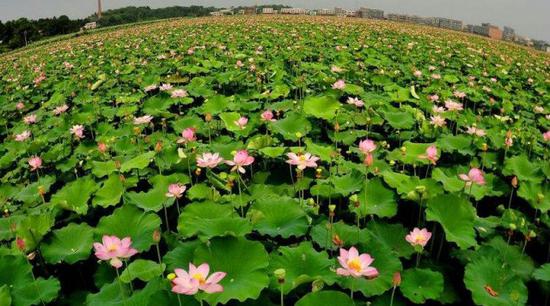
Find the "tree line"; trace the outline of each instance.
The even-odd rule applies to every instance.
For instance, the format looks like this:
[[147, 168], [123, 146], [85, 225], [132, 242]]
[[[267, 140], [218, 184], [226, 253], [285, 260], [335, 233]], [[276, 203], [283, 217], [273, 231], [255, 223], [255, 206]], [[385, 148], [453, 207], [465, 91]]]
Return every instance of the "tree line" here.
[[78, 32], [88, 22], [96, 21], [99, 26], [112, 26], [129, 23], [158, 19], [181, 17], [194, 17], [205, 16], [218, 9], [213, 7], [193, 6], [185, 7], [177, 6], [155, 9], [148, 7], [138, 7], [130, 6], [124, 8], [109, 10], [102, 13], [102, 17], [98, 21], [97, 13], [83, 19], [71, 19], [64, 15], [58, 17], [48, 18], [43, 18], [36, 20], [30, 20], [25, 18], [4, 22], [0, 21], [0, 53], [19, 48], [48, 37]]

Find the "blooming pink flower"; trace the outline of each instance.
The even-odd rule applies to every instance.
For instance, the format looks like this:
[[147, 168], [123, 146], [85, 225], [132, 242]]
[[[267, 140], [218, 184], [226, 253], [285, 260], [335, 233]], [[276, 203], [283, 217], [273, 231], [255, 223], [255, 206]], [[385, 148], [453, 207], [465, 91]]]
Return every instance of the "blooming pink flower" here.
[[543, 133], [543, 139], [546, 141], [550, 141], [550, 130], [546, 131], [548, 132]]
[[468, 173], [469, 174], [459, 174], [459, 178], [465, 182], [466, 186], [471, 186], [473, 182], [474, 183], [478, 185], [485, 185], [484, 174], [480, 169], [476, 168], [471, 168]]
[[447, 100], [446, 102], [445, 100], [445, 107], [450, 111], [458, 111], [463, 110], [463, 106], [462, 103], [455, 102], [451, 100]]
[[24, 123], [28, 125], [36, 123], [37, 119], [37, 116], [34, 114], [30, 114], [32, 115], [25, 116], [23, 119]]
[[416, 70], [413, 74], [414, 74], [414, 76], [418, 78], [422, 76], [422, 72], [420, 70]]
[[317, 163], [316, 163], [320, 158], [312, 155], [309, 153], [302, 154], [298, 155], [294, 153], [288, 153], [287, 155], [289, 159], [285, 161], [291, 165], [295, 165], [299, 168], [297, 169], [303, 170], [309, 167], [313, 168], [317, 167]]
[[182, 89], [177, 89], [172, 91], [171, 96], [173, 98], [181, 98], [186, 97], [188, 96], [188, 92], [186, 90]]
[[250, 156], [246, 150], [239, 150], [235, 155], [233, 161], [226, 161], [226, 164], [233, 166], [231, 170], [231, 171], [235, 171], [237, 170], [242, 173], [244, 174], [246, 172], [244, 168], [244, 166], [246, 166], [251, 165], [254, 161], [254, 157]]
[[428, 69], [429, 71], [433, 71], [437, 69], [436, 68], [435, 66], [429, 66]]
[[333, 89], [337, 89], [341, 90], [345, 88], [346, 84], [344, 80], [339, 80], [335, 82], [332, 86]]
[[135, 117], [134, 120], [134, 124], [136, 125], [149, 124], [153, 118], [153, 117], [149, 115], [144, 115], [146, 116], [139, 117]]
[[108, 149], [106, 144], [102, 142], [99, 142], [97, 145], [98, 151], [101, 153], [105, 153], [107, 150]]
[[26, 140], [31, 137], [31, 132], [27, 130], [19, 134], [16, 134], [15, 137], [15, 141], [20, 142], [22, 142]]
[[446, 125], [446, 123], [445, 119], [438, 115], [435, 115], [430, 117], [430, 123], [435, 126], [438, 127], [442, 127]]
[[466, 93], [465, 93], [457, 90], [453, 92], [453, 96], [454, 96], [461, 99], [466, 97]]
[[349, 97], [347, 100], [347, 104], [355, 105], [357, 107], [362, 107], [364, 106], [364, 102], [360, 99], [359, 98], [355, 98]]
[[236, 67], [238, 68], [242, 68], [244, 65], [242, 61], [240, 60], [239, 59], [236, 63]]
[[95, 242], [93, 245], [95, 252], [95, 256], [99, 259], [104, 261], [109, 260], [111, 265], [117, 269], [121, 267], [122, 263], [121, 259], [129, 258], [137, 253], [137, 249], [131, 248], [132, 241], [130, 237], [126, 237], [122, 239], [122, 240], [115, 236], [104, 235], [102, 238], [102, 243]]
[[32, 156], [28, 161], [29, 166], [30, 164], [31, 170], [32, 171], [34, 171], [40, 168], [41, 168], [42, 164], [42, 160], [41, 158], [37, 156]]
[[173, 88], [171, 84], [167, 83], [169, 84], [160, 84], [162, 85], [158, 88], [162, 91], [168, 91], [172, 89]]
[[428, 100], [432, 102], [435, 102], [439, 100], [439, 96], [436, 94], [432, 95], [430, 95], [428, 96]]
[[21, 110], [25, 108], [25, 104], [22, 102], [18, 102], [16, 105], [16, 109], [19, 110]]
[[482, 137], [486, 135], [486, 134], [485, 130], [477, 128], [478, 127], [473, 126], [472, 127], [468, 127], [466, 133], [471, 135], [475, 135], [479, 137]]
[[513, 139], [512, 137], [508, 137], [508, 135], [505, 139], [504, 143], [507, 148], [511, 147], [513, 144]]
[[198, 167], [207, 168], [214, 168], [218, 165], [223, 162], [223, 158], [219, 157], [219, 153], [213, 153], [206, 152], [208, 153], [203, 153], [202, 156], [197, 156], [196, 159]]
[[195, 133], [195, 129], [193, 128], [187, 128], [182, 131], [182, 139], [181, 137], [178, 141], [178, 143], [186, 143], [197, 140], [196, 139]]
[[351, 247], [348, 251], [343, 248], [340, 248], [340, 255], [338, 258], [341, 268], [336, 269], [336, 274], [344, 276], [351, 276], [355, 278], [363, 277], [371, 278], [375, 278], [380, 274], [376, 268], [370, 266], [374, 260], [370, 255], [366, 253], [360, 255], [355, 247]]
[[425, 247], [427, 243], [430, 239], [432, 235], [432, 233], [428, 231], [428, 230], [424, 228], [421, 230], [420, 229], [415, 227], [405, 238], [407, 242], [409, 242], [414, 248], [414, 246], [418, 246]]
[[84, 127], [81, 125], [74, 125], [70, 130], [71, 134], [72, 134], [76, 137], [80, 139], [84, 138], [84, 134], [83, 136], [84, 131]]
[[273, 121], [271, 122], [277, 121], [272, 117], [274, 117], [273, 113], [274, 112], [267, 110], [261, 114], [261, 120], [264, 121]]
[[438, 159], [438, 153], [437, 149], [435, 145], [431, 145], [426, 149], [426, 153], [425, 155], [421, 155], [420, 158], [424, 158], [429, 160], [433, 165], [435, 165]]
[[377, 145], [373, 141], [369, 139], [365, 139], [365, 140], [360, 141], [359, 146], [360, 151], [365, 154], [372, 153], [377, 147]]
[[53, 111], [54, 115], [59, 115], [67, 111], [69, 107], [67, 106], [69, 105], [64, 104], [64, 105], [56, 107]]
[[159, 87], [155, 84], [151, 84], [151, 85], [146, 86], [144, 89], [145, 92], [149, 92], [154, 90], [158, 88]]
[[246, 126], [248, 122], [248, 118], [246, 117], [241, 117], [236, 121], [233, 122], [238, 126], [239, 126], [240, 129], [245, 129]]
[[183, 194], [186, 190], [186, 186], [181, 184], [170, 184], [168, 188], [168, 192], [164, 195], [166, 195], [166, 197], [170, 197], [181, 198]]
[[334, 73], [339, 73], [343, 71], [343, 69], [337, 66], [333, 65], [332, 67], [331, 65], [331, 71]]
[[66, 69], [70, 69], [74, 68], [74, 65], [66, 61], [63, 63], [63, 65]]
[[440, 106], [434, 105], [432, 109], [432, 112], [435, 113], [443, 113], [445, 112], [445, 108]]
[[218, 283], [226, 276], [226, 272], [217, 272], [213, 273], [208, 277], [210, 270], [209, 264], [205, 263], [197, 267], [190, 263], [188, 272], [182, 269], [175, 269], [176, 278], [172, 279], [172, 292], [180, 294], [190, 295], [194, 295], [200, 290], [201, 290], [207, 293], [212, 293], [223, 292], [224, 288]]
[[439, 74], [432, 74], [431, 76], [432, 78], [437, 80], [440, 79], [441, 79], [441, 75]]

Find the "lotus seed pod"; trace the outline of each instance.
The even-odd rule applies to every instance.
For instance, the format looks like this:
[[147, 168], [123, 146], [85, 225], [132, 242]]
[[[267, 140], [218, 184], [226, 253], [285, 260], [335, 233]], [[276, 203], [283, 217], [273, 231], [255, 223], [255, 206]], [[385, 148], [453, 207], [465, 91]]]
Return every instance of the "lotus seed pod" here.
[[510, 223], [509, 226], [509, 228], [513, 231], [517, 229], [517, 227], [514, 223]]
[[327, 207], [329, 207], [329, 211], [332, 212], [334, 212], [336, 208], [336, 205], [332, 204], [331, 204]]
[[277, 268], [274, 272], [274, 274], [280, 284], [284, 283], [286, 275], [286, 270], [282, 268], [278, 269]]
[[530, 238], [534, 238], [538, 235], [532, 230], [530, 232], [529, 230], [528, 237]]
[[167, 279], [171, 281], [176, 278], [176, 274], [175, 273], [171, 273], [167, 275]]
[[505, 210], [505, 206], [501, 204], [496, 207], [498, 208], [496, 208], [499, 213], [503, 213]]
[[396, 164], [395, 160], [390, 160], [389, 162], [390, 166], [394, 166]]
[[483, 143], [482, 146], [482, 151], [486, 152], [488, 150], [488, 146], [487, 143]]
[[408, 191], [406, 198], [410, 200], [417, 200], [419, 197], [418, 193], [415, 191], [410, 191], [409, 193]]
[[324, 286], [324, 282], [320, 279], [318, 279], [312, 282], [312, 292], [316, 292], [322, 290]]
[[423, 194], [424, 194], [426, 190], [426, 186], [420, 185], [421, 186], [416, 186], [415, 189], [418, 193]]
[[302, 133], [298, 132], [296, 132], [295, 135], [297, 138], [301, 138], [303, 136]]

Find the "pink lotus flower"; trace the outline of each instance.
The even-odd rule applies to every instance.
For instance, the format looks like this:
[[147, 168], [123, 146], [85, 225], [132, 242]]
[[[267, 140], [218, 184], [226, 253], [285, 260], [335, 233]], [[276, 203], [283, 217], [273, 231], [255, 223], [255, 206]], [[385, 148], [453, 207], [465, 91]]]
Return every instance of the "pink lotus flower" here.
[[415, 227], [405, 238], [407, 242], [409, 242], [413, 247], [418, 246], [425, 247], [427, 243], [430, 239], [432, 235], [433, 234], [426, 229], [425, 228], [421, 230], [420, 229]]
[[159, 86], [160, 91], [168, 91], [172, 89], [173, 88], [171, 84], [167, 83], [169, 84], [161, 84], [160, 88]]
[[441, 75], [439, 74], [432, 74], [431, 77], [436, 80], [437, 80], [441, 79]]
[[223, 158], [220, 157], [218, 152], [213, 154], [208, 152], [207, 153], [203, 153], [202, 156], [197, 156], [196, 161], [197, 161], [197, 165], [198, 167], [207, 168], [214, 168], [223, 162]]
[[424, 158], [429, 160], [433, 165], [435, 165], [438, 159], [438, 153], [437, 149], [435, 145], [431, 145], [426, 149], [426, 153], [425, 155], [421, 155], [420, 158]]
[[458, 91], [454, 91], [453, 93], [453, 97], [454, 96], [461, 99], [466, 97], [466, 93], [462, 92], [457, 90]]
[[31, 170], [32, 171], [34, 171], [40, 168], [41, 168], [42, 164], [42, 160], [41, 158], [37, 156], [32, 156], [28, 161], [29, 166], [30, 164]]
[[25, 108], [25, 104], [22, 102], [18, 102], [16, 105], [16, 109], [19, 110], [21, 110]]
[[428, 69], [429, 71], [433, 71], [437, 69], [436, 68], [435, 66], [429, 66]]
[[99, 142], [97, 145], [98, 151], [103, 154], [104, 153], [108, 150], [106, 149], [108, 149], [106, 144], [102, 142]]
[[130, 237], [126, 237], [122, 239], [122, 240], [115, 236], [104, 235], [102, 238], [102, 243], [95, 242], [93, 245], [95, 252], [95, 256], [99, 259], [103, 261], [109, 260], [111, 265], [117, 269], [121, 267], [122, 263], [121, 259], [129, 258], [137, 253], [136, 249], [131, 248], [132, 241]]
[[543, 137], [544, 141], [550, 141], [550, 130], [548, 131], [544, 133], [543, 132]]
[[239, 59], [236, 63], [236, 67], [238, 68], [242, 68], [244, 65], [242, 61], [240, 60]]
[[418, 78], [422, 76], [422, 72], [418, 70], [417, 70], [413, 73], [414, 75], [414, 76]]
[[332, 67], [331, 65], [331, 71], [334, 73], [339, 73], [343, 71], [343, 69], [337, 66], [333, 65]]
[[344, 80], [339, 80], [335, 82], [332, 86], [333, 89], [336, 89], [341, 90], [345, 88], [346, 84]]
[[173, 98], [183, 98], [188, 96], [188, 92], [185, 90], [181, 89], [177, 89], [172, 91], [171, 96]]
[[158, 88], [159, 87], [155, 84], [151, 84], [153, 85], [149, 85], [144, 88], [145, 93], [146, 92], [149, 92], [154, 90]]
[[186, 186], [181, 184], [170, 184], [168, 188], [168, 191], [165, 195], [166, 197], [181, 198], [183, 194], [186, 190]]
[[297, 169], [303, 170], [307, 168], [308, 167], [315, 168], [317, 167], [317, 163], [316, 163], [320, 158], [312, 155], [309, 153], [302, 154], [298, 156], [297, 154], [293, 153], [288, 153], [287, 155], [289, 159], [286, 162], [291, 165], [295, 165], [299, 168]]
[[239, 126], [240, 129], [245, 129], [246, 126], [248, 122], [248, 118], [246, 117], [241, 117], [236, 121], [233, 122], [238, 126]]
[[432, 109], [432, 112], [438, 114], [443, 113], [445, 112], [445, 108], [440, 106], [434, 105]]
[[30, 114], [32, 115], [25, 116], [23, 119], [24, 123], [28, 125], [36, 123], [37, 119], [37, 116], [34, 114]]
[[439, 96], [436, 94], [432, 95], [430, 95], [428, 96], [428, 100], [432, 102], [435, 102], [439, 100]]
[[359, 142], [359, 148], [363, 154], [368, 154], [373, 152], [377, 147], [377, 146], [373, 141], [369, 139], [366, 139]]
[[261, 115], [261, 120], [264, 121], [269, 121], [273, 122], [277, 120], [273, 119], [274, 116], [272, 111], [266, 110]]
[[180, 294], [190, 295], [194, 295], [200, 290], [210, 294], [211, 293], [223, 292], [224, 288], [218, 283], [226, 276], [226, 272], [217, 272], [213, 273], [208, 277], [210, 270], [209, 264], [205, 263], [197, 267], [190, 263], [188, 272], [182, 269], [175, 269], [176, 278], [172, 279], [172, 292]]
[[455, 102], [451, 100], [447, 100], [446, 102], [445, 100], [445, 107], [450, 111], [458, 111], [463, 110], [463, 106], [462, 103]]
[[69, 108], [68, 105], [64, 104], [64, 105], [56, 107], [53, 111], [54, 116], [55, 115], [59, 115], [66, 112], [68, 109]]
[[26, 140], [31, 137], [31, 132], [27, 130], [19, 134], [16, 134], [15, 137], [15, 141], [20, 142], [22, 142]]
[[435, 126], [438, 127], [442, 127], [446, 125], [446, 123], [445, 119], [438, 115], [435, 115], [430, 117], [430, 123]]
[[510, 135], [510, 137], [507, 136], [505, 139], [504, 143], [507, 148], [510, 148], [513, 144], [513, 139]]
[[341, 268], [336, 269], [336, 274], [344, 276], [351, 276], [355, 278], [364, 277], [371, 278], [375, 278], [380, 274], [376, 268], [370, 266], [374, 260], [370, 255], [366, 253], [360, 255], [355, 247], [351, 247], [348, 251], [343, 248], [340, 248], [340, 255], [338, 258]]
[[194, 128], [187, 128], [182, 131], [182, 138], [178, 139], [177, 143], [186, 143], [197, 140], [196, 139], [195, 130]]
[[459, 178], [465, 182], [466, 186], [471, 186], [473, 182], [474, 183], [478, 185], [485, 185], [484, 174], [480, 169], [476, 168], [471, 168], [468, 173], [469, 174], [461, 174], [460, 173]]
[[149, 115], [144, 115], [146, 116], [139, 117], [135, 117], [134, 120], [134, 125], [136, 125], [149, 124], [153, 118], [153, 117]]
[[66, 61], [63, 63], [63, 65], [66, 69], [70, 69], [74, 68], [74, 65]]
[[244, 174], [246, 171], [243, 166], [246, 166], [251, 165], [254, 161], [254, 157], [250, 156], [246, 150], [239, 150], [235, 155], [233, 161], [226, 161], [226, 164], [233, 166], [231, 170], [231, 171], [235, 171], [238, 170], [239, 172]]
[[355, 105], [357, 107], [362, 107], [364, 106], [364, 102], [358, 98], [354, 98], [350, 97], [347, 100], [347, 104]]
[[83, 136], [84, 131], [84, 127], [81, 125], [74, 125], [70, 130], [71, 134], [73, 134], [76, 138], [80, 139], [84, 138], [84, 134]]
[[486, 134], [485, 130], [481, 129], [476, 128], [478, 127], [473, 126], [472, 127], [468, 127], [466, 133], [471, 135], [475, 135], [479, 137], [482, 137], [486, 135]]

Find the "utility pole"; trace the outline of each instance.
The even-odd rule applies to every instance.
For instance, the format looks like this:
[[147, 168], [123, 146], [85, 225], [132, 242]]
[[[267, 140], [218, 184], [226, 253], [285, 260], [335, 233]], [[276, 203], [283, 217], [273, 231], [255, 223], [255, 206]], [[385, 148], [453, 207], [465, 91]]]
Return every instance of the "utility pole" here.
[[97, 15], [98, 19], [100, 19], [102, 15], [102, 9], [101, 0], [98, 0], [98, 8]]

